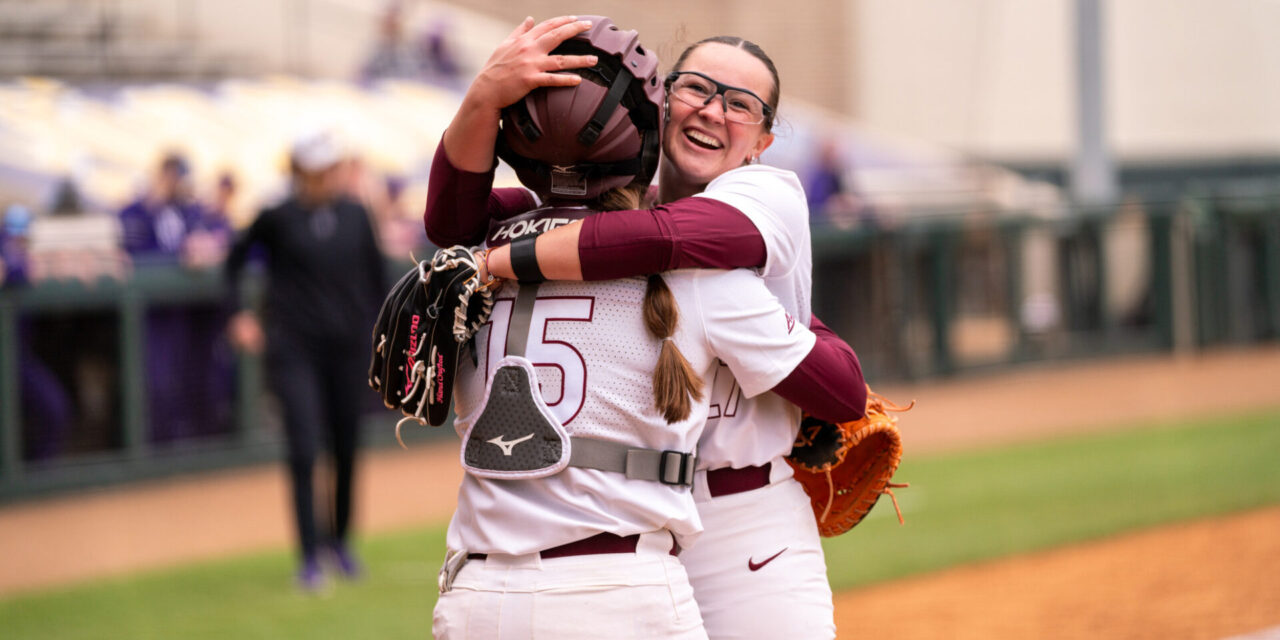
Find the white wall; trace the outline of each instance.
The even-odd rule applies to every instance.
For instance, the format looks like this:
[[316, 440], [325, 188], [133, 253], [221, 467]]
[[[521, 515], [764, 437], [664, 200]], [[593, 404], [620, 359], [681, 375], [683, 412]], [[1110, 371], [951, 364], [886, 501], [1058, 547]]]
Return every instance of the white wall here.
[[[1072, 152], [1074, 134], [1073, 0], [859, 0], [853, 54], [859, 80], [852, 100], [854, 116], [870, 127], [941, 143], [964, 151], [998, 159], [1059, 159]], [[1275, 0], [1103, 0], [1106, 109], [1108, 137], [1118, 155], [1131, 158], [1188, 155], [1247, 155], [1280, 152], [1280, 3]]]
[[985, 155], [1036, 155], [1049, 153], [1067, 144], [1068, 99], [1065, 54], [1068, 33], [1061, 26], [1066, 18], [1066, 0], [1039, 0], [1031, 3], [1014, 0], [954, 0], [944, 3], [921, 0], [866, 0], [858, 4], [858, 29], [854, 37], [854, 58], [859, 77], [854, 114], [864, 124]]
[[1174, 155], [1201, 152], [1224, 153], [1280, 153], [1280, 3], [1275, 0], [1111, 0], [1106, 17], [1113, 27], [1108, 39], [1113, 49], [1108, 90], [1115, 96], [1110, 108], [1116, 147], [1137, 154]]

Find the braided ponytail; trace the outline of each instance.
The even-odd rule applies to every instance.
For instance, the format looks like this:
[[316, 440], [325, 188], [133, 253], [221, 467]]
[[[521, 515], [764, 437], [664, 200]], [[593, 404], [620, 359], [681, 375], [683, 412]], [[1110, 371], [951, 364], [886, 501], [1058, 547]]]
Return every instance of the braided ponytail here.
[[703, 396], [703, 382], [671, 338], [679, 319], [679, 312], [673, 295], [661, 276], [655, 274], [648, 277], [643, 313], [646, 326], [650, 334], [662, 341], [661, 353], [653, 375], [655, 405], [663, 414], [668, 424], [688, 418], [694, 400], [701, 400]]

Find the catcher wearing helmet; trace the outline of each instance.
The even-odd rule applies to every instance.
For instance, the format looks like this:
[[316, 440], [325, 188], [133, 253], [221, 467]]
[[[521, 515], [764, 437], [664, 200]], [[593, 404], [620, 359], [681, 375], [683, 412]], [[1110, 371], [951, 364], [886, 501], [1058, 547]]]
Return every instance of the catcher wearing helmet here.
[[[683, 267], [753, 267], [788, 312], [787, 322], [808, 325], [818, 339], [812, 353], [769, 394], [752, 397], [729, 369], [718, 369], [709, 386], [709, 421], [699, 441], [699, 472], [693, 490], [705, 528], [701, 543], [683, 554], [708, 631], [714, 637], [762, 637], [829, 638], [835, 635], [830, 594], [816, 521], [832, 504], [826, 491], [812, 505], [787, 459], [799, 432], [800, 409], [831, 423], [857, 424], [867, 409], [867, 392], [854, 352], [809, 312], [811, 261], [804, 194], [795, 175], [757, 162], [769, 143], [780, 88], [776, 68], [759, 47], [738, 37], [716, 37], [697, 43], [684, 52], [666, 79], [663, 151], [656, 202], [651, 208], [606, 213], [550, 231], [537, 240], [534, 262], [549, 278], [595, 280], [639, 275]], [[485, 125], [455, 119], [438, 152], [426, 222], [433, 240], [467, 236], [490, 218], [504, 218], [531, 206], [531, 197], [516, 190], [491, 190], [493, 157], [480, 153], [467, 159], [464, 141], [484, 136]], [[497, 248], [488, 257], [488, 266], [502, 276], [512, 275], [507, 249]], [[867, 442], [887, 442], [887, 438], [866, 438]]]
[[[773, 389], [815, 351], [815, 337], [803, 324], [795, 323], [759, 278], [749, 271], [688, 271], [657, 278], [630, 278], [591, 283], [545, 282], [534, 257], [534, 235], [611, 206], [635, 206], [658, 161], [651, 142], [659, 125], [656, 63], [650, 52], [604, 17], [585, 22], [569, 18], [522, 24], [497, 50], [473, 83], [438, 152], [427, 218], [451, 213], [439, 196], [461, 191], [498, 211], [489, 225], [450, 242], [508, 246], [517, 282], [507, 282], [495, 296], [491, 319], [474, 334], [475, 358], [459, 360], [453, 398], [465, 474], [450, 527], [433, 630], [439, 638], [706, 637], [691, 586], [675, 552], [694, 543], [701, 529], [691, 484], [697, 463], [693, 452], [710, 410], [707, 384], [722, 366], [732, 372], [747, 396]], [[518, 193], [490, 192], [495, 149], [510, 157], [532, 189]], [[469, 192], [467, 181], [478, 181], [484, 188]], [[569, 109], [580, 98], [592, 106]], [[512, 108], [521, 101], [529, 118]], [[550, 73], [549, 68], [590, 71]]]

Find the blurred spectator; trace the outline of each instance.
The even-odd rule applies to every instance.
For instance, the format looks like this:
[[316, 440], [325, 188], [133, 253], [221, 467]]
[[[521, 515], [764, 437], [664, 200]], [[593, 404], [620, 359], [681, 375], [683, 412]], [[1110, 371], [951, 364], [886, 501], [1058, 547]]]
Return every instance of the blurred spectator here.
[[[227, 275], [233, 294], [252, 247], [262, 246], [267, 256], [267, 291], [262, 319], [250, 309], [238, 312], [227, 327], [233, 343], [248, 352], [265, 352], [269, 381], [282, 406], [300, 556], [298, 586], [310, 592], [324, 586], [320, 555], [334, 560], [340, 574], [353, 578], [361, 571], [348, 546], [362, 399], [367, 397], [365, 374], [368, 359], [369, 331], [385, 289], [383, 262], [365, 207], [347, 197], [342, 163], [344, 152], [335, 135], [321, 131], [297, 139], [291, 150], [293, 193], [279, 205], [263, 211], [234, 244], [227, 259]], [[326, 443], [334, 459], [333, 486], [320, 493], [326, 497], [329, 529], [318, 532], [313, 473], [317, 457]]]
[[420, 63], [423, 77], [427, 81], [449, 87], [461, 88], [461, 71], [448, 35], [452, 32], [452, 24], [446, 18], [442, 17], [435, 20], [421, 38], [419, 47], [421, 59]]
[[[73, 412], [71, 400], [61, 380], [36, 353], [31, 335], [33, 328], [29, 316], [20, 316], [17, 327], [19, 386], [23, 432], [23, 458], [33, 461], [47, 460], [61, 453], [70, 430]], [[25, 286], [29, 281], [29, 242], [32, 214], [25, 206], [14, 204], [7, 208], [0, 231], [0, 285], [11, 287]]]
[[81, 195], [73, 180], [68, 177], [63, 177], [56, 185], [49, 206], [49, 213], [56, 216], [78, 215], [84, 212], [84, 208]]
[[189, 268], [207, 268], [222, 264], [234, 235], [230, 215], [231, 207], [237, 191], [237, 184], [234, 175], [229, 172], [223, 172], [218, 177], [212, 198], [207, 206], [201, 207], [200, 215], [193, 228], [185, 239], [182, 251], [182, 263]]
[[170, 153], [163, 158], [152, 185], [143, 196], [126, 206], [119, 214], [122, 228], [122, 246], [132, 257], [150, 261], [177, 262], [187, 236], [198, 225], [203, 213], [193, 194], [189, 178], [189, 170], [186, 160], [178, 154]]
[[29, 231], [32, 217], [29, 209], [19, 204], [12, 204], [6, 209], [0, 231], [0, 285], [8, 283], [14, 286], [24, 284], [28, 281], [29, 249]]
[[238, 191], [238, 184], [234, 174], [230, 170], [221, 172], [216, 182], [214, 194], [210, 203], [206, 208], [206, 214], [200, 227], [204, 230], [220, 234], [234, 234], [231, 221], [234, 204]]
[[811, 223], [815, 225], [828, 225], [845, 230], [863, 224], [874, 224], [874, 219], [869, 208], [850, 183], [849, 172], [836, 143], [828, 140], [822, 143], [815, 154], [814, 163], [806, 173], [804, 187], [809, 204]]
[[[215, 365], [212, 352], [225, 312], [218, 307], [193, 307], [185, 305], [153, 305], [148, 307], [145, 344], [149, 421], [149, 440], [156, 444], [171, 444], [197, 436], [226, 430], [229, 426], [229, 387], [219, 381], [229, 374], [228, 364]], [[208, 247], [207, 239], [196, 236], [195, 253], [189, 253], [191, 235], [197, 232], [205, 215], [194, 196], [187, 161], [180, 155], [171, 152], [163, 157], [152, 184], [144, 195], [124, 208], [119, 214], [122, 231], [122, 247], [136, 264], [211, 266], [223, 252]]]
[[422, 80], [448, 87], [459, 88], [461, 70], [449, 38], [453, 27], [447, 18], [441, 17], [433, 21], [428, 29], [414, 42], [406, 37], [404, 4], [399, 0], [393, 0], [387, 4], [379, 24], [374, 47], [360, 71], [360, 80], [365, 83], [384, 78]]
[[[191, 308], [189, 315], [192, 352], [205, 355], [204, 384], [190, 390], [190, 401], [205, 417], [204, 434], [231, 430], [233, 418], [236, 358], [225, 331], [226, 322], [235, 309], [225, 300], [211, 308]], [[238, 183], [233, 172], [224, 169], [217, 177], [212, 196], [207, 205], [201, 207], [201, 216], [185, 240], [182, 255], [182, 264], [191, 269], [221, 268], [234, 237], [231, 214], [238, 191]], [[199, 366], [202, 356], [197, 356], [191, 364]]]
[[403, 6], [399, 0], [393, 0], [387, 4], [379, 24], [379, 31], [373, 50], [361, 69], [360, 78], [362, 82], [369, 82], [377, 79], [386, 78], [417, 79], [420, 72], [420, 66], [414, 51], [404, 38], [403, 15]]

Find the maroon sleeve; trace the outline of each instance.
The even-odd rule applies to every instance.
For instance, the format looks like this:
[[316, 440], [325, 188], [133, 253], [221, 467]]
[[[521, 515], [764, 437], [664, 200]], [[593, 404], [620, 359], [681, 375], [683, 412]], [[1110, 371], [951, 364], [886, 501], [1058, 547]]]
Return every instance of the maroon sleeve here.
[[424, 215], [424, 224], [428, 238], [437, 246], [468, 245], [478, 244], [484, 239], [490, 219], [504, 219], [535, 208], [537, 204], [527, 190], [519, 188], [493, 189], [494, 172], [476, 173], [457, 169], [448, 159], [442, 141], [436, 151], [430, 171], [427, 199]]
[[747, 216], [728, 204], [708, 198], [689, 197], [650, 209], [606, 212], [585, 219], [579, 239], [579, 257], [584, 280], [603, 280], [657, 273], [679, 268], [730, 268], [763, 266], [766, 258], [766, 248], [761, 234]]
[[771, 390], [813, 416], [833, 422], [843, 422], [861, 419], [865, 413], [867, 389], [858, 359], [852, 348], [821, 322], [817, 317], [813, 317], [810, 326], [817, 338], [814, 348], [788, 376]]

